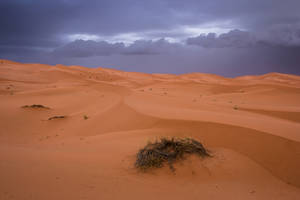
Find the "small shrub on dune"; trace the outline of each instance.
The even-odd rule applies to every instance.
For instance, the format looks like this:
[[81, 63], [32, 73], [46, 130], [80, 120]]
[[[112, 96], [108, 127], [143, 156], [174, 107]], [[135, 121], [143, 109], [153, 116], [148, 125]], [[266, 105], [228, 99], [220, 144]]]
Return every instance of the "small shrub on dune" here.
[[26, 105], [21, 107], [24, 108], [35, 108], [46, 109], [50, 109], [50, 108], [43, 105], [37, 104], [34, 104], [30, 105]]
[[189, 138], [163, 138], [153, 143], [148, 143], [144, 148], [140, 149], [138, 153], [136, 158], [135, 167], [144, 171], [151, 168], [158, 168], [162, 167], [167, 162], [171, 170], [174, 171], [173, 163], [179, 160], [183, 160], [187, 155], [193, 154], [202, 157], [210, 157], [210, 155], [201, 143], [193, 139]]
[[48, 120], [63, 119], [67, 117], [66, 116], [55, 116], [48, 118]]

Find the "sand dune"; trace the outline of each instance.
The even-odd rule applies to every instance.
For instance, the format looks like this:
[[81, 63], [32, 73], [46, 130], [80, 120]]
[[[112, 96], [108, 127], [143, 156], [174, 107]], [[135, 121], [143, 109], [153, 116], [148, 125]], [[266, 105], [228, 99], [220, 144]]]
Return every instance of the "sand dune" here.
[[[100, 68], [93, 69], [77, 66], [24, 64], [0, 59], [0, 199], [41, 199], [45, 200], [62, 199], [231, 199], [300, 199], [300, 76], [275, 73], [258, 76], [247, 76], [232, 78], [227, 78], [215, 75], [196, 73], [179, 75], [163, 74], [148, 74]], [[163, 136], [190, 137], [198, 139], [207, 147], [213, 156], [206, 159], [190, 157], [183, 162], [176, 163], [176, 172], [171, 172], [166, 166], [143, 174], [134, 168], [135, 155], [147, 142]], [[43, 105], [50, 108], [25, 108], [21, 106], [35, 104]], [[65, 116], [52, 120], [47, 119], [56, 116]]]

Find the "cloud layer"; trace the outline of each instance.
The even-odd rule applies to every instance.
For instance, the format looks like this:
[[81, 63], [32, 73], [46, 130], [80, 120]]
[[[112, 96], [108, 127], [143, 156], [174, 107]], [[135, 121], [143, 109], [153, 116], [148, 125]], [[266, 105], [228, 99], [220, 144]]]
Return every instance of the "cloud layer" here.
[[200, 34], [199, 36], [187, 38], [184, 44], [170, 42], [165, 39], [153, 40], [137, 40], [127, 46], [123, 42], [113, 43], [105, 41], [81, 40], [76, 40], [58, 48], [54, 49], [53, 54], [58, 56], [77, 57], [104, 56], [108, 56], [113, 54], [130, 55], [140, 55], [163, 54], [173, 52], [179, 49], [184, 50], [190, 45], [206, 48], [293, 48], [300, 48], [300, 27], [288, 27], [280, 28], [269, 30], [266, 32], [251, 33], [246, 31], [242, 31], [237, 29], [218, 35], [216, 33]]
[[187, 45], [196, 45], [201, 46], [207, 48], [227, 48], [231, 47], [240, 48], [248, 48], [260, 46], [271, 46], [276, 47], [274, 46], [291, 47], [300, 47], [300, 28], [299, 24], [293, 26], [289, 25], [275, 27], [263, 32], [257, 32], [251, 33], [246, 31], [242, 31], [237, 29], [231, 31], [227, 33], [224, 33], [218, 36], [214, 33], [202, 34], [196, 37], [192, 37], [187, 39]]
[[64, 43], [63, 36], [75, 34], [88, 34], [104, 36], [126, 33], [136, 33], [155, 32], [157, 38], [166, 37], [165, 33], [171, 30], [178, 30], [177, 34], [188, 34], [181, 27], [197, 27], [204, 28], [208, 26], [217, 26], [221, 28], [231, 29], [240, 28], [255, 32], [277, 26], [292, 26], [299, 21], [300, 17], [299, 6], [300, 8], [300, 1], [296, 0], [263, 0], [254, 0], [250, 1], [246, 0], [188, 0], [184, 1], [178, 0], [154, 0], [150, 1], [128, 0], [117, 1], [105, 0], [90, 0], [88, 3], [83, 0], [53, 0], [49, 1], [45, 0], [2, 0], [0, 3], [0, 24], [1, 28], [0, 35], [0, 44], [11, 45], [29, 46], [50, 47], [58, 46]]
[[238, 30], [232, 30], [232, 31], [222, 34], [218, 37], [215, 33], [203, 34], [199, 36], [187, 39], [187, 44], [190, 45], [196, 45], [201, 46], [207, 48], [227, 48], [229, 47], [244, 48], [256, 46], [258, 42], [257, 38], [253, 35], [247, 32]]
[[300, 74], [300, 60], [299, 56], [300, 40], [300, 0], [294, 0], [227, 0], [154, 0], [150, 1], [130, 0], [92, 0], [88, 1], [80, 0], [1, 0], [0, 5], [0, 58], [12, 59], [23, 62], [39, 62], [53, 64], [59, 63], [66, 64], [80, 64], [93, 67], [99, 65], [133, 71], [181, 73], [195, 71], [215, 73], [231, 76], [246, 73], [261, 73], [271, 71], [277, 71]]
[[60, 56], [65, 57], [63, 56], [70, 57], [80, 57], [103, 56], [107, 56], [115, 54], [128, 55], [145, 55], [160, 54], [170, 52], [177, 48], [180, 48], [180, 44], [171, 43], [164, 39], [161, 39], [156, 41], [150, 40], [137, 40], [128, 46], [123, 43], [111, 43], [104, 41], [82, 40], [76, 40], [65, 45], [61, 47], [54, 49], [53, 55]]

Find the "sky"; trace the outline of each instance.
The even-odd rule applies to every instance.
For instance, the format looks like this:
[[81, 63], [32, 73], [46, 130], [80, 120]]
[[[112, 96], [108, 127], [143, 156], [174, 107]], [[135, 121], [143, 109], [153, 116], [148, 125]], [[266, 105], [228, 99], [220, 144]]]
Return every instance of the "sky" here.
[[212, 73], [229, 77], [252, 74], [261, 74], [271, 72], [287, 73], [300, 75], [300, 0], [179, 0], [37, 0], [0, 0], [0, 59], [7, 59], [21, 62], [50, 64], [79, 65], [90, 67], [105, 67], [128, 71], [134, 71], [150, 73], [171, 73], [178, 74], [194, 72]]

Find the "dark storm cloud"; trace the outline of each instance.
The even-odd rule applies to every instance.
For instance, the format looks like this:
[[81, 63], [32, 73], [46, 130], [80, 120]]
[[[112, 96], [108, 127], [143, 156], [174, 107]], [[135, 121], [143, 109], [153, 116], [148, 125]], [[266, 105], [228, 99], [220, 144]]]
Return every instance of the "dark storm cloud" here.
[[164, 31], [184, 25], [197, 25], [205, 23], [220, 23], [224, 21], [231, 22], [228, 26], [239, 26], [237, 28], [255, 29], [259, 29], [280, 24], [292, 24], [299, 22], [300, 14], [298, 10], [300, 6], [300, 1], [296, 0], [288, 0], [284, 1], [278, 0], [254, 0], [250, 1], [246, 0], [188, 0], [184, 1], [180, 0], [154, 0], [150, 1], [130, 0], [115, 1], [113, 0], [91, 0], [87, 1], [83, 0], [15, 0], [2, 0], [0, 3], [0, 24], [1, 28], [0, 35], [0, 44], [5, 44], [29, 46], [42, 46], [49, 47], [56, 46], [62, 43], [60, 37], [64, 35], [82, 33], [104, 35], [109, 35], [130, 32], [142, 32], [154, 30], [158, 30], [163, 34], [159, 37], [164, 37]]
[[103, 41], [98, 42], [90, 40], [86, 41], [82, 40], [76, 40], [76, 41], [69, 43], [66, 45], [62, 47], [58, 48], [53, 51], [53, 54], [59, 56], [76, 57], [80, 57], [101, 56], [107, 56], [113, 54], [120, 53], [124, 51], [125, 45], [122, 43], [114, 43], [114, 44]]
[[126, 55], [134, 55], [153, 54], [159, 54], [168, 52], [172, 51], [177, 48], [181, 48], [179, 44], [171, 43], [164, 39], [161, 39], [156, 41], [148, 40], [138, 40], [136, 41], [125, 49], [122, 53]]
[[187, 44], [190, 45], [196, 45], [208, 48], [219, 48], [234, 47], [241, 48], [252, 47], [257, 45], [259, 41], [254, 35], [245, 31], [235, 30], [230, 31], [230, 32], [222, 34], [218, 36], [214, 33], [205, 34], [201, 34], [200, 36], [189, 38], [187, 40]]
[[168, 5], [160, 1], [145, 1], [131, 0], [113, 1], [109, 0], [103, 1], [98, 1], [94, 0], [88, 1], [63, 1], [53, 0], [49, 1], [43, 0], [5, 0], [0, 2], [0, 24], [1, 28], [0, 35], [0, 44], [4, 44], [34, 46], [56, 46], [61, 42], [59, 38], [64, 35], [81, 33], [106, 35], [127, 32], [143, 31], [147, 30], [168, 28], [173, 25], [177, 18], [170, 9], [166, 7]]
[[[27, 62], [41, 62], [54, 64], [59, 62], [67, 64], [79, 64], [91, 66], [104, 65], [130, 70], [153, 72], [171, 72], [178, 73], [194, 71], [199, 71], [231, 75], [242, 73], [258, 73], [275, 70], [296, 73], [300, 73], [299, 65], [300, 23], [300, 0], [195, 0], [154, 0], [150, 1], [132, 0], [35, 0], [0, 0], [0, 58], [4, 58]], [[178, 43], [171, 43], [164, 39], [159, 38], [172, 39]], [[94, 35], [97, 41], [92, 41], [88, 36]], [[212, 29], [212, 33], [206, 34], [206, 29]], [[80, 40], [83, 35], [88, 40]], [[178, 42], [186, 40], [186, 45]], [[117, 39], [121, 35], [124, 41]]]
[[[206, 48], [273, 48], [295, 49], [294, 47], [300, 47], [300, 28], [297, 26], [288, 26], [283, 28], [281, 27], [262, 33], [252, 33], [236, 29], [219, 35], [219, 36], [215, 33], [202, 34], [196, 37], [187, 38], [186, 43], [188, 45], [194, 45]], [[150, 40], [137, 40], [128, 46], [123, 43], [110, 43], [105, 41], [77, 40], [55, 49], [53, 52], [55, 55], [73, 57], [107, 56], [114, 54], [134, 55], [161, 54], [168, 53], [180, 48], [183, 50], [187, 48], [185, 46], [177, 43], [171, 43], [164, 39], [161, 39], [156, 41]]]
[[132, 55], [140, 55], [157, 54], [166, 53], [172, 51], [176, 48], [180, 48], [181, 45], [175, 44], [169, 42], [164, 39], [161, 39], [156, 41], [148, 40], [138, 40], [126, 47], [124, 43], [109, 43], [105, 41], [98, 41], [100, 42], [89, 40], [86, 41], [82, 40], [77, 40], [67, 44], [67, 45], [58, 48], [53, 51], [53, 54], [58, 56], [65, 57], [63, 56], [70, 57], [80, 57], [103, 56], [108, 56], [113, 54]]
[[224, 33], [218, 36], [214, 33], [202, 34], [196, 37], [192, 37], [187, 39], [187, 45], [196, 45], [208, 48], [224, 48], [229, 47], [244, 48], [258, 46], [269, 46], [296, 47], [300, 46], [300, 24], [296, 24], [294, 25], [282, 25], [275, 27], [273, 27], [266, 31], [262, 32], [255, 32], [253, 33], [236, 29], [231, 31], [227, 33]]

